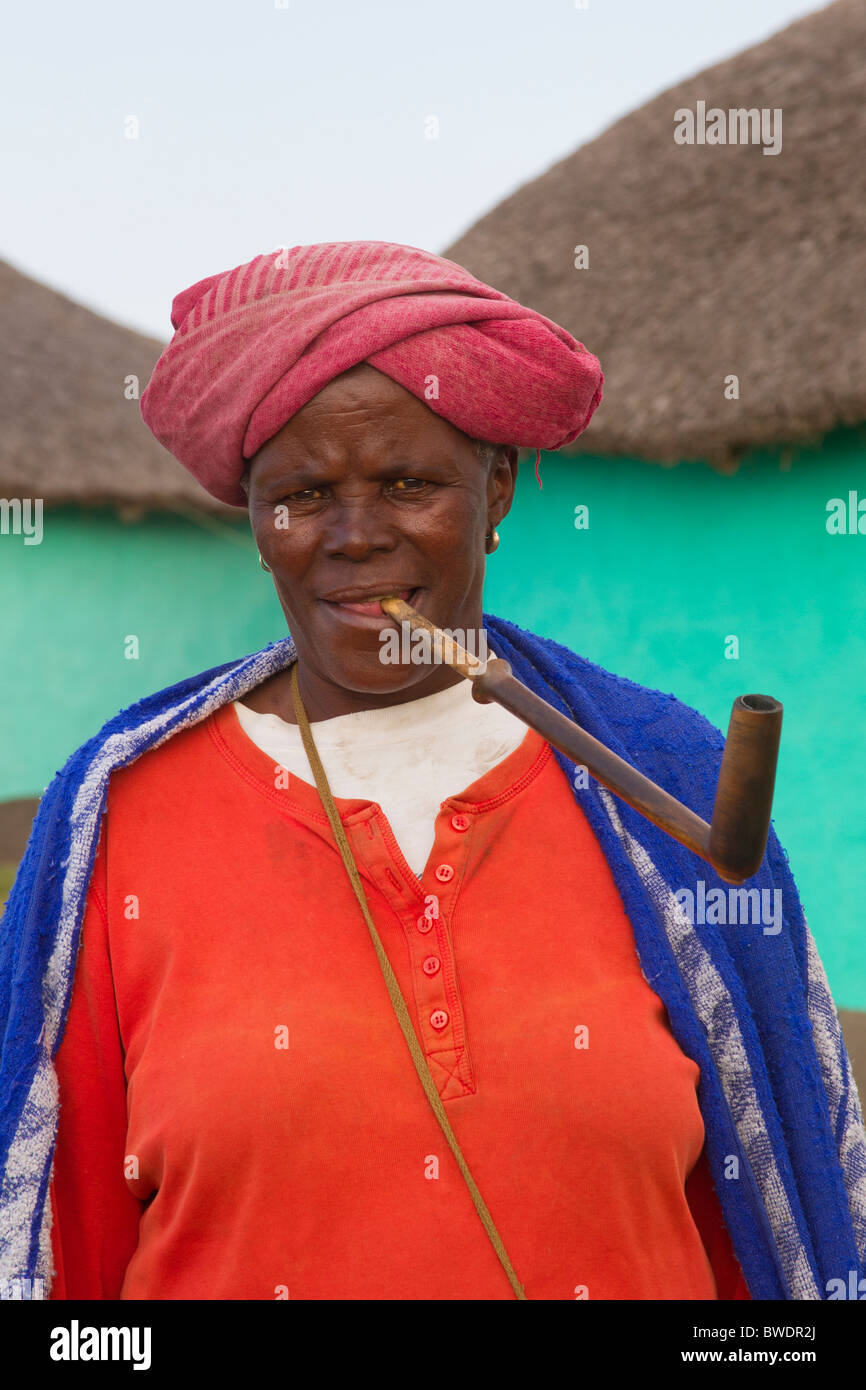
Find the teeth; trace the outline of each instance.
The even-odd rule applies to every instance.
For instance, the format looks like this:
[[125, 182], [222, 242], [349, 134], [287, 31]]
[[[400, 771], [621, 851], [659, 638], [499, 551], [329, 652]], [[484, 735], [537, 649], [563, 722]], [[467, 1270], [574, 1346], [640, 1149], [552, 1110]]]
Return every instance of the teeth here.
[[373, 596], [361, 600], [345, 601], [341, 601], [344, 603], [360, 603], [367, 604], [378, 603], [385, 599], [402, 599], [402, 596], [398, 594], [381, 594], [383, 595]]

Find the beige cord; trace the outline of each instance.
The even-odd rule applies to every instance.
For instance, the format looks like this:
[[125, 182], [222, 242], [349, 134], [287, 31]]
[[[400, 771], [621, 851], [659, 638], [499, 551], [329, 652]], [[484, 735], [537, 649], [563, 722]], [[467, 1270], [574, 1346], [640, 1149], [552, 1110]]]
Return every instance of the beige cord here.
[[487, 1208], [462, 1154], [429, 1069], [425, 1055], [417, 1039], [405, 1001], [369, 912], [359, 874], [322, 765], [315, 747], [310, 726], [298, 687], [298, 663], [296, 659], [291, 668], [291, 691], [297, 721], [318, 789], [347, 871], [370, 933], [392, 1004], [423, 1088], [469, 1189], [477, 1213], [491, 1241], [518, 1300], [526, 1300], [526, 1296]]

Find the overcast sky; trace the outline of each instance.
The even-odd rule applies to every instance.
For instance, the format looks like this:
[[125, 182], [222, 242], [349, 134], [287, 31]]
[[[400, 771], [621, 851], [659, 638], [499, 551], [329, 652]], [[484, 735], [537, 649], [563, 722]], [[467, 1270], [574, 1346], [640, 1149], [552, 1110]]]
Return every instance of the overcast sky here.
[[0, 258], [119, 322], [167, 341], [171, 298], [183, 287], [279, 246], [367, 238], [402, 242], [439, 252], [502, 198], [666, 87], [761, 40], [821, 5], [785, 0], [589, 0], [584, 9], [572, 0], [368, 0], [152, 0], [136, 5], [110, 0], [10, 0], [3, 21]]

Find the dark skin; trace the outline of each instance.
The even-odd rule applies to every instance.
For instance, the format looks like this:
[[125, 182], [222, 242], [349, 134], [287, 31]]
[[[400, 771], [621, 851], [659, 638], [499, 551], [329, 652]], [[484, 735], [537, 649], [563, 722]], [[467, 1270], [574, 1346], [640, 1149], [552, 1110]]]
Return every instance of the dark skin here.
[[[297, 650], [300, 694], [311, 722], [433, 695], [465, 678], [445, 664], [390, 664], [380, 661], [382, 644], [375, 626], [351, 624], [324, 596], [351, 587], [378, 587], [383, 579], [416, 589], [412, 604], [439, 627], [481, 631], [482, 593], [489, 533], [510, 510], [516, 479], [518, 449], [509, 445], [488, 464], [481, 462], [469, 437], [432, 411], [425, 403], [368, 364], [361, 364], [331, 381], [256, 453], [250, 464], [249, 517], [257, 548], [268, 567]], [[291, 668], [274, 675], [243, 697], [245, 706], [296, 723], [290, 688]], [[278, 526], [279, 506], [288, 507], [288, 527]]]

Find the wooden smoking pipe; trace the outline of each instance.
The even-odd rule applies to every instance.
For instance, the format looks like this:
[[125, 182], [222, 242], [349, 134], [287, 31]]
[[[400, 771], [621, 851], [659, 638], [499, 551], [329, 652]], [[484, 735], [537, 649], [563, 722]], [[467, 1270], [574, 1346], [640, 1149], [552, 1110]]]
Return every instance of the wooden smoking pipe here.
[[508, 661], [493, 657], [481, 662], [402, 599], [388, 596], [379, 600], [383, 611], [397, 621], [428, 633], [445, 662], [471, 681], [473, 698], [483, 704], [495, 701], [537, 732], [614, 794], [711, 865], [726, 883], [741, 884], [756, 873], [762, 862], [768, 836], [783, 710], [782, 704], [772, 697], [754, 694], [738, 696], [733, 704], [711, 820], [709, 824], [528, 688], [514, 676]]

